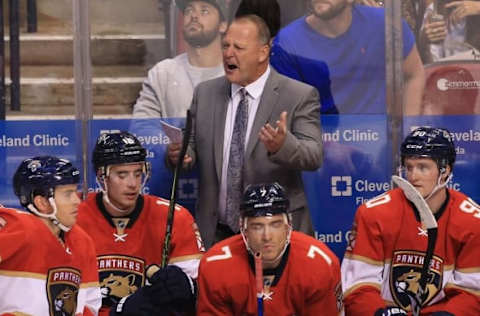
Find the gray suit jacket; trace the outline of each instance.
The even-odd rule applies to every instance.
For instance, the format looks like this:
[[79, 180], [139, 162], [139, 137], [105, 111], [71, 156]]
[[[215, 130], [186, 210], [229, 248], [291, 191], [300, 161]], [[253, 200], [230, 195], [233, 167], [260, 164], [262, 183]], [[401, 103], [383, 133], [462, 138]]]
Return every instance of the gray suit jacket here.
[[[291, 210], [306, 208], [307, 204], [301, 174], [301, 170], [315, 170], [322, 165], [322, 150], [319, 95], [315, 88], [284, 76], [272, 69], [263, 91], [247, 145], [245, 157], [244, 185], [277, 181], [285, 188], [289, 197]], [[199, 193], [196, 210], [196, 219], [206, 246], [210, 247], [214, 240], [217, 221], [219, 190], [222, 169], [224, 134], [227, 108], [231, 92], [231, 84], [224, 76], [199, 84], [195, 90], [191, 107], [193, 122], [193, 129], [187, 153], [193, 158], [192, 164], [198, 164], [200, 174]], [[258, 134], [262, 126], [267, 122], [276, 123], [282, 111], [287, 111], [287, 135], [284, 145], [277, 153], [269, 155], [264, 145], [259, 139]]]

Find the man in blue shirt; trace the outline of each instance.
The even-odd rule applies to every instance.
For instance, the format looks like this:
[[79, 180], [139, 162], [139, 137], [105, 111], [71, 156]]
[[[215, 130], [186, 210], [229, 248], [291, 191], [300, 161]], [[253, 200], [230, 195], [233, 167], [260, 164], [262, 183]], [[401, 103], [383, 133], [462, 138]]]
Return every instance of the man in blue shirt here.
[[[314, 86], [320, 91], [323, 114], [381, 114], [386, 112], [385, 33], [385, 9], [353, 4], [354, 0], [310, 0], [310, 13], [296, 20], [281, 30], [275, 39], [272, 50], [271, 63], [276, 70], [283, 74]], [[404, 21], [403, 32], [404, 112], [408, 115], [419, 114], [424, 82], [424, 70], [415, 43], [414, 35]]]

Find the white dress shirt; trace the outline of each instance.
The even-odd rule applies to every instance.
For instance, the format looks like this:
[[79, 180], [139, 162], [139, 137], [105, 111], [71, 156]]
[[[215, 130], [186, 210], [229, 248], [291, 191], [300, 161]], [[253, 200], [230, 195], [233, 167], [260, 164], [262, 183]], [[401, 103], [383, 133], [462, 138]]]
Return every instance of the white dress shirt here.
[[[229, 160], [230, 147], [237, 108], [241, 99], [240, 89], [245, 88], [247, 92], [248, 104], [248, 120], [245, 141], [245, 149], [246, 149], [257, 110], [267, 79], [270, 73], [270, 66], [268, 66], [266, 71], [255, 81], [244, 87], [234, 83], [231, 86], [231, 96], [228, 103], [225, 126], [223, 150], [223, 160], [219, 199], [218, 204], [219, 218], [219, 222], [226, 225], [226, 216], [225, 212], [227, 189], [227, 172]], [[253, 135], [254, 138], [259, 136]]]

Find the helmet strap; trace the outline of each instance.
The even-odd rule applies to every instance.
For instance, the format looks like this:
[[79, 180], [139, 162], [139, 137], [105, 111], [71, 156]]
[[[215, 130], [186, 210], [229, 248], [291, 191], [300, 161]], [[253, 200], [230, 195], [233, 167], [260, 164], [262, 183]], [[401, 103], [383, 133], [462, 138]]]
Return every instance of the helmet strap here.
[[[291, 221], [290, 216], [285, 213], [283, 213], [285, 221], [289, 228], [286, 239], [285, 244], [282, 250], [279, 254], [278, 256], [271, 260], [265, 260], [263, 257], [262, 260], [264, 263], [271, 264], [277, 262], [284, 254], [287, 248], [290, 243], [291, 235], [293, 228], [291, 224]], [[255, 256], [256, 254], [249, 245], [248, 240], [245, 234], [245, 230], [247, 229], [247, 223], [248, 217], [243, 218], [243, 225], [240, 225], [241, 229], [240, 230], [241, 235], [247, 250], [251, 255]]]
[[442, 168], [438, 177], [436, 186], [432, 189], [431, 193], [425, 198], [425, 202], [426, 201], [429, 199], [437, 192], [441, 189], [445, 187], [450, 182], [453, 177], [453, 172], [450, 172], [450, 173], [443, 183], [442, 182], [442, 177], [446, 171], [445, 168]]
[[69, 227], [61, 223], [58, 219], [56, 215], [57, 213], [57, 208], [56, 203], [53, 197], [49, 197], [49, 199], [48, 200], [54, 211], [53, 211], [51, 220], [55, 225], [59, 227], [62, 231], [67, 232], [71, 230], [71, 227]]
[[61, 231], [67, 232], [71, 230], [71, 227], [69, 227], [61, 223], [58, 219], [56, 215], [57, 213], [57, 209], [55, 201], [53, 196], [52, 196], [47, 199], [52, 207], [53, 211], [52, 213], [46, 214], [39, 212], [35, 206], [31, 203], [27, 205], [27, 208], [33, 213], [37, 216], [42, 218], [49, 219], [55, 226], [59, 227]]

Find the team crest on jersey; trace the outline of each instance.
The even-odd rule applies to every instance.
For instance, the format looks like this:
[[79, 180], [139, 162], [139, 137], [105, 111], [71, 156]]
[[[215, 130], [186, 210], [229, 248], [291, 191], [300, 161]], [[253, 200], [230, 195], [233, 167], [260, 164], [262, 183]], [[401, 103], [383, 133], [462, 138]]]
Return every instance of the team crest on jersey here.
[[5, 220], [4, 218], [0, 216], [0, 230], [2, 230], [7, 224], [6, 218]]
[[117, 303], [122, 297], [132, 294], [144, 285], [144, 280], [145, 262], [141, 259], [133, 257], [116, 255], [97, 256], [97, 265], [99, 273], [100, 286], [103, 306], [111, 306]]
[[49, 304], [49, 311], [51, 316], [74, 316], [76, 310], [78, 293], [81, 281], [81, 275], [79, 270], [68, 268], [55, 268], [48, 271], [47, 288], [47, 293]]
[[346, 250], [352, 252], [355, 246], [357, 232], [356, 223], [354, 222], [351, 230], [347, 237], [347, 245]]
[[343, 294], [341, 282], [339, 282], [335, 288], [335, 294], [337, 306], [337, 310], [340, 311], [343, 309]]
[[[397, 305], [408, 311], [412, 308], [412, 301], [419, 289], [419, 284], [425, 253], [416, 251], [405, 251], [395, 251], [393, 255], [390, 274], [390, 287], [393, 298]], [[433, 256], [430, 265], [429, 274], [427, 280], [425, 293], [422, 297], [422, 307], [429, 302], [437, 295], [441, 288], [443, 276], [443, 260], [437, 256]]]
[[197, 244], [199, 251], [204, 252], [205, 252], [205, 249], [203, 241], [200, 234], [199, 229], [196, 223], [193, 223], [192, 226], [192, 228], [194, 232], [196, 238]]

